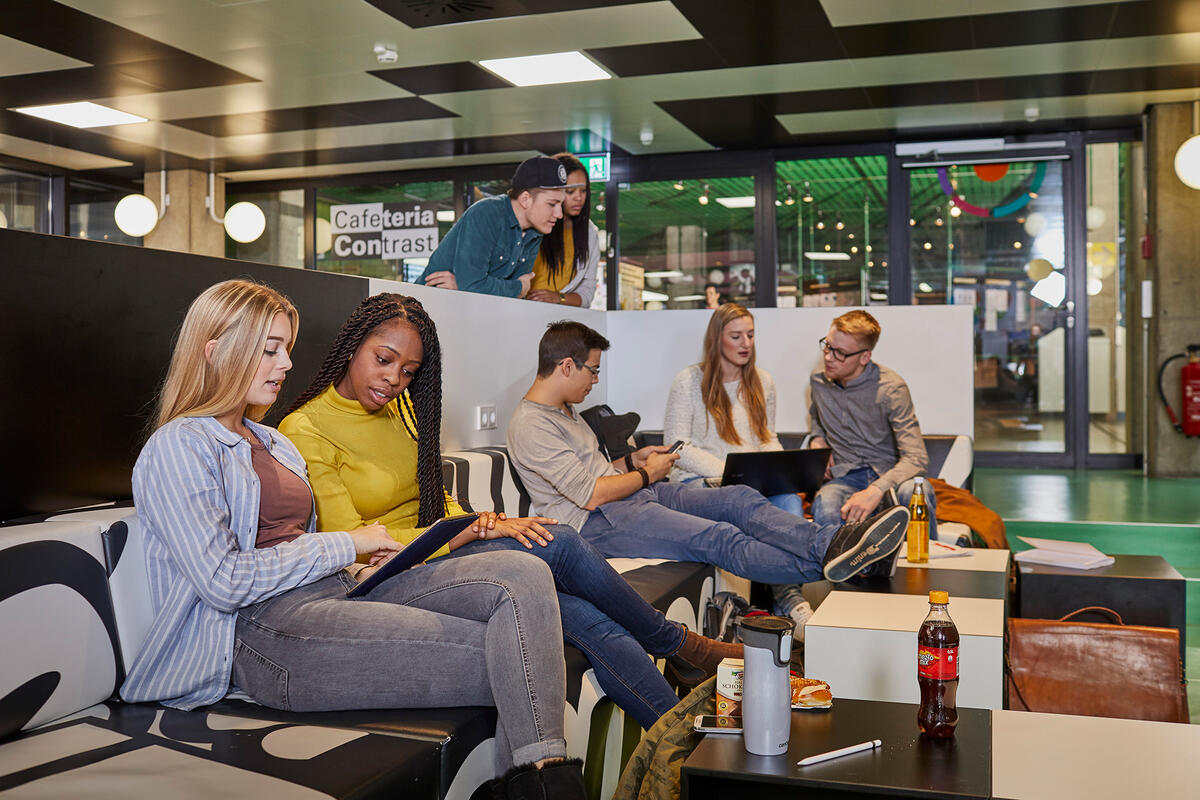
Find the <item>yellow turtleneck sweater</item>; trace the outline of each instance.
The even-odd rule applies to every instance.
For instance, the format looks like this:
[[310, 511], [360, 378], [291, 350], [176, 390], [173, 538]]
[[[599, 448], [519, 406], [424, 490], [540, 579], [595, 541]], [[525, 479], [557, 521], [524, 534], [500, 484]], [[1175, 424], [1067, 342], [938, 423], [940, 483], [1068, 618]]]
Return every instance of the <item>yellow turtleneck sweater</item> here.
[[[279, 430], [293, 442], [306, 461], [317, 511], [317, 530], [322, 531], [348, 531], [373, 523], [383, 524], [394, 539], [406, 544], [414, 539], [423, 529], [417, 528], [419, 497], [416, 471], [417, 445], [406, 431], [399, 402], [393, 401], [376, 412], [367, 412], [358, 401], [342, 398], [331, 384], [323, 393], [289, 415], [280, 423]], [[447, 495], [448, 514], [461, 514], [463, 509]], [[430, 558], [446, 554], [449, 548], [444, 547]], [[410, 417], [409, 424], [415, 431], [415, 422]]]

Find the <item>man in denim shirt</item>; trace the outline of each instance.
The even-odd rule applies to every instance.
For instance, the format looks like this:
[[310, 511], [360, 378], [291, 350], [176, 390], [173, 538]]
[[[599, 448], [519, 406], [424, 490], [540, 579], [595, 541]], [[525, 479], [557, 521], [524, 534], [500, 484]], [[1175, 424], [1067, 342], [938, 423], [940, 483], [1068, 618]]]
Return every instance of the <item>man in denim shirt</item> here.
[[566, 169], [556, 159], [538, 155], [518, 165], [508, 195], [487, 198], [473, 203], [449, 232], [432, 255], [424, 272], [417, 282], [432, 286], [512, 297], [522, 297], [529, 291], [533, 268], [543, 235], [551, 231], [556, 221], [561, 218], [567, 180]]

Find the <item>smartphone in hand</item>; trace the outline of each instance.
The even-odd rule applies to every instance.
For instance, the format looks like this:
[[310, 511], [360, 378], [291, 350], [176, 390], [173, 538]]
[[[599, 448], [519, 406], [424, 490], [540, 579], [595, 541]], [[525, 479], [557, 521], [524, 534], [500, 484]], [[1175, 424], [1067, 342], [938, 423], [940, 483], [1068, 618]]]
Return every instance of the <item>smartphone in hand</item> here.
[[676, 440], [671, 446], [667, 452], [668, 454], [677, 452], [686, 442], [683, 440]]

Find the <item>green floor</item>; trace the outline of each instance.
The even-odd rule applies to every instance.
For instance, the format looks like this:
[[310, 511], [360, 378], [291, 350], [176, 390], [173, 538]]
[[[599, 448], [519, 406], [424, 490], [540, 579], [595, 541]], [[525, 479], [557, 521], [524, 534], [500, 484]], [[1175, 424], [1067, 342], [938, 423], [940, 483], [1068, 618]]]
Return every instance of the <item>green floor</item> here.
[[975, 495], [1004, 518], [1011, 548], [1016, 551], [1028, 548], [1016, 537], [1027, 536], [1089, 542], [1101, 550], [1114, 553], [1161, 555], [1187, 579], [1187, 670], [1194, 678], [1189, 697], [1192, 723], [1200, 724], [1200, 479], [1147, 479], [1140, 472], [1097, 470], [1088, 471], [1058, 470], [977, 469], [975, 475]]

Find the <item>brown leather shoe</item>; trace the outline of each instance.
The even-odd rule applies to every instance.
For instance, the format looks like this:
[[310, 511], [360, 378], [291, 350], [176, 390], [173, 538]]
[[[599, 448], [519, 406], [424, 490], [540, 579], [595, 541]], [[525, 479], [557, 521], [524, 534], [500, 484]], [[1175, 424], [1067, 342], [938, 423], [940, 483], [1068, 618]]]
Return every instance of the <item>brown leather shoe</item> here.
[[695, 686], [715, 674], [718, 665], [725, 658], [744, 658], [743, 644], [721, 642], [707, 638], [687, 629], [685, 640], [676, 653], [667, 658], [667, 665], [681, 684], [688, 687]]

